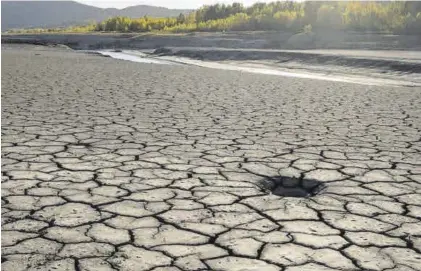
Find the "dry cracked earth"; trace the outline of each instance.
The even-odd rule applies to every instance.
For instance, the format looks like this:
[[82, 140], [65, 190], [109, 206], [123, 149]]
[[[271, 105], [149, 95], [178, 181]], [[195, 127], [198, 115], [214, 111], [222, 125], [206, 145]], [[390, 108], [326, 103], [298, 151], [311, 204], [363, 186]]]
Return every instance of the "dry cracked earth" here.
[[155, 270], [257, 270], [314, 271], [353, 270], [413, 271], [421, 269], [421, 90], [417, 88], [379, 87], [223, 71], [194, 67], [134, 63], [58, 49], [8, 46], [2, 51], [2, 270]]

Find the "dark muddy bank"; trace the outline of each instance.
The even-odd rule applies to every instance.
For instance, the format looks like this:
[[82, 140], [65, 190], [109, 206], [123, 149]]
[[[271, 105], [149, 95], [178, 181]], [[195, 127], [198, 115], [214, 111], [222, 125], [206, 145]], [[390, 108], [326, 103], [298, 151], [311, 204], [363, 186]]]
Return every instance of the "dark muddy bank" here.
[[378, 69], [392, 71], [417, 73], [421, 73], [421, 58], [417, 59], [398, 59], [389, 57], [388, 51], [382, 52], [382, 57], [379, 57], [379, 51], [373, 52], [373, 56], [368, 56], [360, 57], [352, 55], [350, 51], [347, 56], [346, 52], [341, 54], [309, 53], [304, 51], [300, 52], [283, 51], [277, 50], [251, 50], [233, 49], [229, 50], [220, 48], [191, 48], [187, 49], [171, 48], [159, 48], [154, 51], [154, 54], [162, 56], [177, 56], [209, 61], [227, 61], [264, 60], [269, 60], [278, 64], [285, 64], [293, 62], [297, 64], [318, 65], [328, 65]]

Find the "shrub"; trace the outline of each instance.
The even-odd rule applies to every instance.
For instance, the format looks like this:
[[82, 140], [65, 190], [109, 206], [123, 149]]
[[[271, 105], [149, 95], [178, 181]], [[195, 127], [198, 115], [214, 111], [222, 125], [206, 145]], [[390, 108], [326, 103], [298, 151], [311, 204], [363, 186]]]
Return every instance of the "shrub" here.
[[303, 29], [303, 32], [306, 33], [312, 33], [312, 25], [310, 24], [306, 25], [305, 25]]

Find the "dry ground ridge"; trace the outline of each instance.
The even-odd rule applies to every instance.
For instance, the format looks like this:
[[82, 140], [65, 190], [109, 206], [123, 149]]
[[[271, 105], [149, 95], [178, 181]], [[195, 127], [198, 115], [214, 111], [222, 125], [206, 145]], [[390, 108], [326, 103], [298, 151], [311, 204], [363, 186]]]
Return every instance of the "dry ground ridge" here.
[[60, 50], [10, 47], [2, 52], [2, 270], [10, 270], [248, 270], [323, 271], [344, 270], [421, 271], [421, 88], [379, 87], [253, 74], [185, 66], [142, 64]]

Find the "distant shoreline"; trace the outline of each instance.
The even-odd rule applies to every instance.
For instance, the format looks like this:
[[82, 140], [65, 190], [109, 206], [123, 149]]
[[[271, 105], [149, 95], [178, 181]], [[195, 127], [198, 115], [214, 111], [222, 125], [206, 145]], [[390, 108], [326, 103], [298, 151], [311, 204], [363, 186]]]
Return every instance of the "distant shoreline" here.
[[290, 42], [293, 38], [300, 35], [285, 31], [240, 31], [238, 32], [195, 32], [187, 34], [137, 33], [78, 33], [30, 34], [2, 34], [2, 43], [22, 43], [44, 45], [62, 44], [77, 50], [110, 49], [156, 49], [162, 47], [211, 47], [234, 48], [265, 49], [320, 49], [371, 50], [421, 50], [421, 35], [392, 35], [381, 33], [333, 32], [332, 31], [316, 33], [310, 38], [303, 35], [294, 42]]

